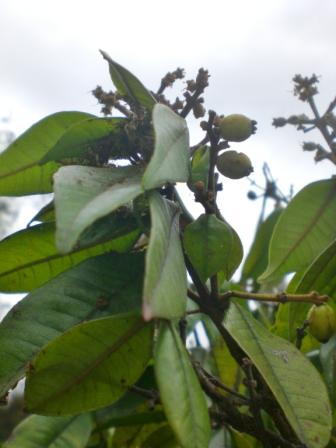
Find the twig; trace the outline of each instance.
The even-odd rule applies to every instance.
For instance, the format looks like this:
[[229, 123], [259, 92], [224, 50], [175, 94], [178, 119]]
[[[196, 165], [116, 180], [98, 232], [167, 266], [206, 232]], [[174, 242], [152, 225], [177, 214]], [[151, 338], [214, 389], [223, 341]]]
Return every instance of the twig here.
[[233, 297], [239, 298], [247, 300], [251, 300], [281, 303], [292, 302], [296, 302], [320, 304], [327, 302], [329, 300], [329, 296], [325, 295], [320, 295], [314, 291], [307, 294], [288, 294], [284, 292], [272, 294], [270, 293], [256, 293], [243, 291], [231, 290], [220, 295], [219, 298], [221, 300], [226, 300]]

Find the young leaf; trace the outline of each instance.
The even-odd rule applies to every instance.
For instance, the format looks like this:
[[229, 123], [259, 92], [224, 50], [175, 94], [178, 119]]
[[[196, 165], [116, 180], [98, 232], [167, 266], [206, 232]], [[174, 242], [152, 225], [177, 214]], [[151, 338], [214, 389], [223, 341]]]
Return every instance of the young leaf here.
[[144, 323], [137, 315], [127, 313], [99, 319], [77, 325], [45, 346], [35, 359], [31, 363], [28, 371], [25, 390], [25, 402], [28, 411], [46, 415], [72, 415], [100, 408], [111, 404], [123, 395], [127, 390], [140, 376], [144, 370], [151, 356], [153, 325]]
[[47, 193], [52, 191], [52, 176], [59, 166], [54, 163], [50, 163], [42, 167], [38, 165], [43, 156], [53, 147], [63, 134], [68, 129], [74, 124], [92, 117], [90, 114], [79, 112], [61, 112], [49, 116], [38, 122], [30, 128], [13, 142], [4, 152], [0, 154], [0, 195], [14, 196], [19, 195], [25, 195], [39, 193]]
[[143, 315], [145, 320], [149, 320], [154, 317], [160, 317], [169, 319], [180, 317], [184, 314], [186, 309], [187, 287], [187, 281], [186, 272], [179, 234], [179, 210], [173, 203], [164, 199], [156, 192], [152, 192], [149, 197], [151, 220], [151, 229], [149, 243], [146, 256], [146, 266], [144, 282], [143, 303]]
[[109, 69], [112, 80], [118, 91], [121, 95], [125, 97], [132, 102], [134, 102], [140, 106], [142, 106], [151, 111], [156, 102], [156, 101], [152, 95], [136, 77], [126, 69], [117, 63], [104, 51], [100, 50], [103, 57], [109, 64]]
[[330, 405], [325, 386], [321, 379], [319, 374], [303, 354], [287, 341], [272, 334], [268, 330], [252, 317], [250, 312], [235, 304], [232, 304], [226, 317], [225, 324], [227, 329], [238, 344], [251, 360], [268, 385], [298, 437], [304, 443], [310, 448], [320, 448], [325, 446], [329, 440], [332, 422]]
[[205, 281], [210, 277], [220, 271], [224, 271], [226, 279], [229, 279], [232, 274], [229, 270], [229, 266], [233, 243], [232, 240], [233, 239], [230, 227], [225, 223], [217, 218], [213, 215], [203, 214], [195, 221], [186, 227], [183, 237], [184, 246], [187, 254], [202, 280]]
[[276, 223], [281, 215], [282, 209], [278, 208], [271, 213], [260, 225], [257, 230], [253, 243], [244, 263], [242, 271], [242, 281], [246, 281], [248, 279], [252, 279], [256, 281], [257, 279], [267, 267], [268, 257], [268, 249], [273, 230]]
[[203, 448], [209, 446], [210, 435], [211, 431], [207, 405], [201, 388], [198, 379], [192, 366], [187, 352], [182, 343], [182, 341], [172, 322], [162, 322], [160, 326], [159, 333], [154, 352], [156, 378], [159, 388], [161, 400], [169, 423], [174, 432], [176, 437], [183, 448]]
[[336, 178], [326, 180], [318, 181], [308, 185], [295, 196], [283, 212], [276, 225], [270, 242], [268, 267], [264, 273], [259, 277], [258, 281], [262, 283], [279, 280], [285, 274], [289, 272], [301, 270], [309, 265], [320, 252], [336, 238]]
[[79, 246], [77, 250], [68, 255], [63, 255], [59, 254], [55, 246], [55, 227], [53, 223], [41, 224], [23, 230], [11, 235], [0, 242], [0, 290], [4, 292], [26, 292], [38, 287], [58, 274], [88, 258], [110, 251], [124, 252], [129, 250], [135, 242], [140, 232], [133, 227], [133, 223], [125, 220], [124, 225], [117, 228], [110, 228], [110, 241], [91, 247], [83, 248]]
[[56, 244], [59, 251], [63, 253], [69, 252], [75, 245], [83, 231], [96, 221], [120, 207], [130, 202], [142, 193], [142, 188], [140, 182], [141, 176], [138, 167], [129, 166], [114, 168], [101, 168], [81, 166], [67, 166], [60, 169], [54, 177], [56, 220]]
[[104, 144], [111, 146], [111, 140], [114, 134], [118, 133], [124, 120], [123, 118], [89, 118], [74, 125], [65, 132], [57, 142], [44, 156], [40, 161], [40, 165], [52, 161], [61, 161], [62, 159], [73, 158], [80, 158], [84, 159], [88, 157], [93, 158], [95, 149], [97, 156], [104, 151]]
[[85, 414], [73, 417], [49, 417], [33, 415], [23, 420], [14, 430], [8, 441], [4, 444], [3, 448], [83, 448], [88, 443], [92, 428], [92, 423], [90, 415]]
[[141, 291], [143, 278], [144, 262], [143, 254], [122, 254], [112, 253], [92, 258], [83, 262], [77, 266], [64, 272], [27, 296], [12, 308], [0, 324], [0, 397], [4, 395], [17, 381], [23, 377], [26, 366], [44, 345], [80, 322], [138, 309], [140, 315], [141, 303]]
[[169, 107], [158, 103], [153, 110], [153, 125], [155, 133], [155, 145], [154, 152], [145, 172], [142, 181], [143, 189], [148, 190], [161, 186], [168, 182], [174, 183], [177, 182], [186, 182], [189, 177], [189, 136], [186, 121], [173, 112]]
[[192, 159], [190, 177], [188, 181], [188, 184], [191, 189], [194, 190], [194, 186], [196, 182], [203, 182], [205, 190], [207, 190], [208, 186], [209, 167], [210, 159], [210, 152], [209, 148], [205, 146], [200, 146], [195, 152]]

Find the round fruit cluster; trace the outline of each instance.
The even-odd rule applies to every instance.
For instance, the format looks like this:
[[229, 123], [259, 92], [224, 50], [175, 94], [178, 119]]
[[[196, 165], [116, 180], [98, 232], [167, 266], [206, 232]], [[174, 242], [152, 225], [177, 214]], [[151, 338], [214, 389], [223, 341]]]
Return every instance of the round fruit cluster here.
[[[241, 114], [234, 114], [219, 118], [218, 123], [217, 123], [220, 136], [226, 141], [235, 142], [241, 142], [249, 138], [255, 131], [256, 122]], [[219, 172], [226, 177], [233, 179], [239, 179], [249, 175], [253, 172], [252, 164], [248, 156], [243, 153], [232, 150], [228, 150], [218, 156], [216, 166]]]

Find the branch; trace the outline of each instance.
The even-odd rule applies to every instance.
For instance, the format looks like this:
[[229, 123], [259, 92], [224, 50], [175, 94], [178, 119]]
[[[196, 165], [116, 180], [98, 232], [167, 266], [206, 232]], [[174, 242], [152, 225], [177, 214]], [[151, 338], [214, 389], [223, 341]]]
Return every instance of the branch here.
[[313, 291], [307, 294], [288, 294], [284, 292], [272, 294], [270, 293], [252, 293], [244, 291], [230, 290], [220, 295], [219, 298], [221, 300], [226, 300], [232, 297], [240, 298], [247, 300], [254, 300], [262, 302], [266, 301], [267, 302], [285, 303], [288, 302], [299, 302], [303, 303], [305, 302], [317, 304], [321, 304], [326, 302], [329, 300], [329, 296], [325, 295], [319, 295], [317, 291]]

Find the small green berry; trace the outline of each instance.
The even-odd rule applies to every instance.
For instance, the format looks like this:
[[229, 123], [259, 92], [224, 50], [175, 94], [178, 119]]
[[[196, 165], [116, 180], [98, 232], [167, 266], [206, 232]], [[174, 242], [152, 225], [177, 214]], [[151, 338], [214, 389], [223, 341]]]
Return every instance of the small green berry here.
[[240, 114], [232, 114], [219, 119], [219, 131], [222, 138], [228, 141], [241, 142], [245, 140], [251, 136], [255, 131], [255, 122], [250, 119], [244, 115]]
[[323, 343], [327, 342], [330, 338], [336, 331], [336, 314], [333, 308], [327, 304], [320, 305], [313, 305], [310, 309], [307, 315], [307, 319], [309, 323], [309, 333], [313, 336], [319, 341]]
[[226, 151], [218, 157], [216, 165], [219, 172], [223, 175], [229, 178], [234, 179], [239, 179], [249, 175], [253, 172], [253, 168], [250, 159], [243, 153], [239, 153], [230, 149], [229, 151]]

